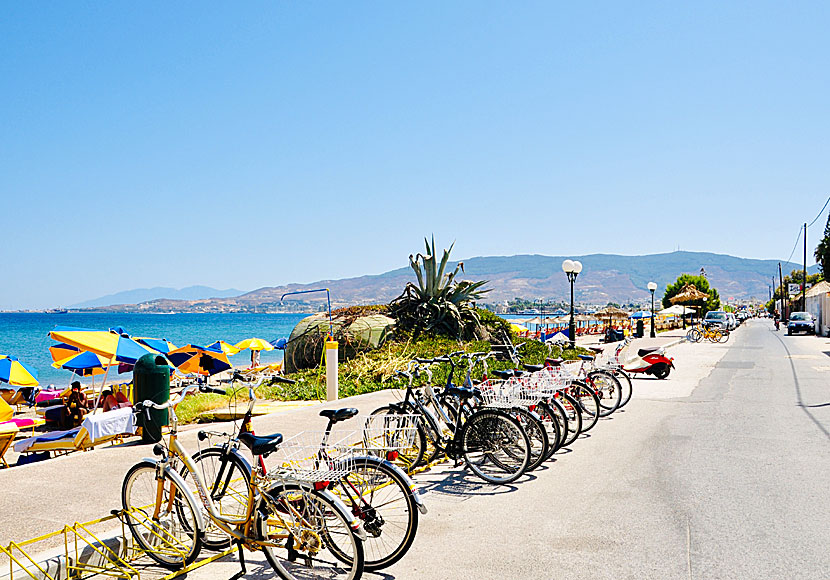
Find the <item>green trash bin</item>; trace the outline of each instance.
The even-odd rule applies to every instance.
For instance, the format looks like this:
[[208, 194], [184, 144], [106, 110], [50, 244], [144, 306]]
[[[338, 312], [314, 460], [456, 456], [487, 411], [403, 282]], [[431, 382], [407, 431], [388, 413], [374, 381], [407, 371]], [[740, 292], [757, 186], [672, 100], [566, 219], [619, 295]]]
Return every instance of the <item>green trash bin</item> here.
[[639, 339], [644, 337], [644, 323], [643, 319], [638, 319], [636, 323], [636, 335]]
[[[133, 403], [149, 400], [162, 405], [170, 399], [170, 370], [165, 358], [160, 355], [147, 354], [141, 357], [135, 364], [133, 378]], [[162, 437], [162, 427], [169, 424], [168, 410], [149, 409], [149, 421], [146, 410], [137, 415], [137, 426], [142, 427], [142, 442], [147, 443], [159, 442]]]

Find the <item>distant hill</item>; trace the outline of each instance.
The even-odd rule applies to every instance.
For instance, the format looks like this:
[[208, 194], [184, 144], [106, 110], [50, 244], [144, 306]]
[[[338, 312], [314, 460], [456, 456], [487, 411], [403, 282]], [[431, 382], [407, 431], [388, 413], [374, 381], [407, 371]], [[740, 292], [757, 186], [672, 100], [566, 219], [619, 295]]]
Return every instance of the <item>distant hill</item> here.
[[190, 301], [211, 298], [226, 298], [241, 295], [243, 291], [233, 289], [219, 290], [205, 286], [196, 285], [180, 289], [164, 287], [144, 288], [124, 291], [79, 303], [71, 306], [73, 308], [91, 308], [125, 304], [135, 304], [160, 299], [169, 299]]
[[[699, 274], [702, 267], [710, 281], [724, 299], [767, 299], [769, 286], [777, 273], [778, 261], [747, 259], [718, 254], [693, 252], [673, 252], [662, 254], [631, 256], [600, 254], [567, 257], [583, 262], [583, 270], [575, 284], [575, 298], [581, 303], [603, 305], [609, 302], [644, 302], [651, 297], [646, 287], [651, 280], [658, 284], [657, 299], [661, 298], [666, 286], [683, 273]], [[274, 312], [303, 309], [313, 309], [326, 298], [324, 294], [288, 298], [283, 304], [279, 298], [286, 292], [319, 288], [330, 288], [334, 307], [359, 304], [385, 303], [399, 295], [408, 281], [414, 281], [413, 271], [408, 266], [381, 274], [337, 280], [324, 280], [305, 285], [294, 284], [262, 288], [237, 296], [174, 300], [166, 297], [132, 305], [104, 308], [108, 310], [147, 312]], [[464, 279], [488, 279], [491, 290], [485, 302], [496, 303], [519, 297], [530, 299], [563, 300], [569, 296], [569, 285], [561, 267], [564, 256], [518, 255], [506, 257], [477, 257], [463, 260], [465, 267]], [[799, 267], [796, 263], [784, 263], [784, 275]]]

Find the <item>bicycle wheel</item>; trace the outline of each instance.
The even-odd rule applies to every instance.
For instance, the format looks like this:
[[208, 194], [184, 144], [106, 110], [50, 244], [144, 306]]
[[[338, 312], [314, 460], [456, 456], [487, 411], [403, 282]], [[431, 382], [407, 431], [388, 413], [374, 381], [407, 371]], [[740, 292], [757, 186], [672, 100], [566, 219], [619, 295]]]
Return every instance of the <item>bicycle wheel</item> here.
[[460, 434], [461, 451], [466, 463], [474, 473], [486, 481], [497, 484], [505, 484], [513, 482], [525, 472], [530, 461], [530, 443], [527, 435], [518, 420], [500, 411], [489, 409], [474, 412], [464, 425]]
[[[195, 560], [201, 549], [203, 531], [198, 529], [197, 507], [193, 496], [174, 479], [166, 475], [159, 481], [156, 477], [156, 464], [150, 461], [141, 461], [128, 471], [123, 481], [121, 494], [125, 520], [136, 542], [147, 555], [161, 566], [172, 569], [182, 568]], [[159, 484], [162, 488], [159, 497]]]
[[567, 421], [567, 432], [563, 431], [564, 439], [561, 447], [568, 447], [574, 442], [582, 431], [583, 422], [579, 404], [573, 397], [566, 392], [562, 390], [552, 402], [564, 413]]
[[600, 407], [598, 397], [593, 391], [580, 381], [574, 381], [571, 387], [570, 392], [571, 396], [577, 401], [579, 410], [582, 416], [582, 428], [581, 432], [586, 432], [592, 429], [596, 424], [600, 416], [599, 411]]
[[548, 437], [548, 442], [547, 451], [544, 459], [547, 460], [560, 448], [563, 441], [563, 432], [567, 430], [567, 420], [564, 415], [559, 415], [552, 404], [542, 400], [529, 409], [537, 414], [545, 427]]
[[517, 419], [524, 429], [528, 437], [530, 445], [530, 460], [525, 471], [532, 471], [542, 464], [549, 455], [548, 453], [550, 445], [546, 427], [538, 414], [521, 407], [510, 409], [509, 414]]
[[[424, 463], [424, 459], [427, 448], [427, 441], [425, 429], [420, 419], [415, 426], [415, 433], [411, 442], [412, 446], [398, 450], [398, 456], [393, 463], [409, 474], [417, 467]], [[413, 407], [409, 407], [405, 409], [388, 405], [374, 410], [371, 414], [372, 416], [394, 414], [419, 414], [417, 410]]]
[[[223, 445], [202, 450], [192, 456], [198, 468], [198, 473], [209, 493], [219, 514], [230, 523], [239, 525], [246, 523], [249, 497], [251, 493], [250, 481], [251, 473], [250, 466], [239, 457], [225, 450]], [[214, 524], [203, 508], [206, 524], [206, 528], [202, 542], [205, 548], [212, 551], [222, 551], [230, 546], [230, 536]], [[196, 487], [190, 471], [185, 464], [181, 469], [180, 473], [190, 489], [195, 493]]]
[[586, 378], [586, 383], [593, 388], [599, 399], [599, 409], [600, 417], [605, 417], [611, 414], [620, 406], [622, 391], [619, 381], [612, 375], [604, 371], [590, 371]]
[[620, 369], [614, 369], [612, 372], [619, 382], [622, 388], [622, 396], [620, 404], [620, 407], [624, 407], [630, 400], [633, 394], [633, 385], [628, 373]]
[[719, 342], [722, 335], [721, 331], [717, 329], [713, 329], [706, 332], [706, 337], [710, 342], [714, 343]]
[[721, 330], [721, 335], [718, 341], [718, 342], [722, 343], [726, 343], [728, 340], [730, 335], [730, 331], [726, 330], [722, 331]]
[[699, 342], [702, 338], [702, 334], [700, 330], [696, 328], [692, 328], [687, 332], [686, 337], [688, 341], [693, 342]]
[[318, 492], [309, 487], [286, 483], [276, 485], [263, 494], [255, 516], [254, 527], [260, 538], [267, 542], [262, 547], [266, 558], [277, 574], [285, 580], [298, 580], [302, 578], [326, 578], [340, 580], [356, 580], [361, 577], [364, 566], [363, 542], [359, 540], [350, 525], [345, 506], [327, 492]]
[[378, 570], [388, 567], [402, 558], [412, 545], [418, 526], [419, 514], [412, 491], [398, 469], [374, 457], [358, 457], [349, 462], [350, 474], [330, 487], [331, 492], [338, 496], [363, 525], [368, 538], [363, 542], [364, 554], [364, 566], [366, 570]]

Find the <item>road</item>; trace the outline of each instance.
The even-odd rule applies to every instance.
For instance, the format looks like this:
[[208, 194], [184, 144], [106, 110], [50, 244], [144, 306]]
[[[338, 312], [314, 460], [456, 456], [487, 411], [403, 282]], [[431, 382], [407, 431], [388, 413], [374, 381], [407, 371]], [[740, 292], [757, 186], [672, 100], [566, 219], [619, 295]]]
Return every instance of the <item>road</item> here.
[[[813, 337], [788, 337], [774, 331], [771, 322], [757, 320], [740, 327], [726, 345], [682, 345], [673, 351], [678, 368], [667, 380], [635, 379], [635, 396], [631, 403], [546, 465], [512, 486], [492, 488], [459, 468], [443, 467], [416, 479], [431, 511], [423, 518], [414, 546], [403, 560], [382, 574], [365, 574], [372, 579], [522, 578], [527, 579], [719, 579], [826, 578], [830, 569], [830, 495], [826, 489], [830, 470], [830, 340]], [[225, 577], [234, 571], [234, 563], [219, 563], [189, 575], [193, 578]], [[254, 562], [255, 577], [268, 577], [268, 571]], [[709, 368], [701, 379], [696, 366]]]

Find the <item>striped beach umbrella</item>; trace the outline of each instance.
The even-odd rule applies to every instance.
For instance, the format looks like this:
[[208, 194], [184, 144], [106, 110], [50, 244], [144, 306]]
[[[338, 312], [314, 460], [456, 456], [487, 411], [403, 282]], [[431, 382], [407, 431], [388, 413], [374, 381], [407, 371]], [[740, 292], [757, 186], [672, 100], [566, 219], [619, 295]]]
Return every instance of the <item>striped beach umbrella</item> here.
[[33, 387], [39, 384], [37, 378], [38, 374], [35, 368], [27, 364], [20, 361], [17, 357], [6, 355], [0, 355], [0, 381], [7, 383], [12, 386], [27, 387]]
[[167, 357], [176, 368], [185, 373], [194, 373], [209, 376], [232, 368], [227, 356], [221, 349], [204, 347], [190, 344], [174, 350], [168, 353]]
[[219, 340], [207, 346], [207, 348], [215, 350], [219, 349], [227, 355], [231, 356], [238, 353], [240, 349], [222, 340]]
[[152, 338], [148, 337], [134, 337], [133, 340], [162, 354], [166, 354], [177, 348], [176, 345], [165, 339]]
[[61, 360], [56, 360], [52, 365], [53, 367], [68, 370], [80, 376], [91, 376], [105, 374], [109, 365], [109, 359], [97, 354], [83, 350]]
[[250, 349], [256, 351], [260, 351], [264, 350], [269, 351], [274, 349], [274, 346], [269, 342], [263, 339], [254, 337], [241, 341], [233, 346], [240, 351], [246, 349]]
[[58, 326], [48, 334], [52, 339], [102, 356], [112, 361], [132, 365], [143, 355], [154, 352], [153, 350], [138, 343], [124, 334], [120, 334], [114, 330], [104, 331], [70, 327]]

